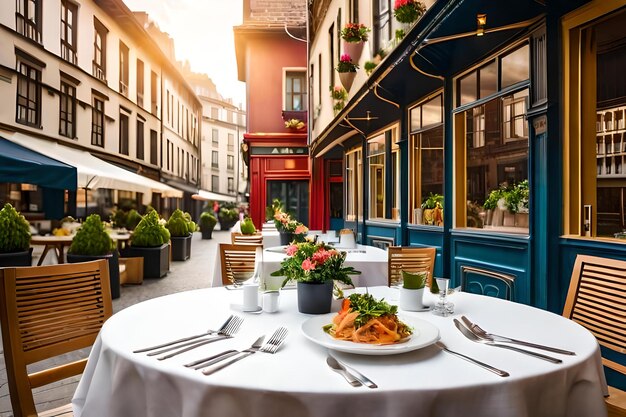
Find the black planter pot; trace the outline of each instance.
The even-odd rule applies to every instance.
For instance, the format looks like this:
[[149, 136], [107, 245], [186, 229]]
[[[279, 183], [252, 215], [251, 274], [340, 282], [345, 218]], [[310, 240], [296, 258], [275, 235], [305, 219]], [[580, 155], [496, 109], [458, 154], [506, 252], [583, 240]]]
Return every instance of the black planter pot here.
[[144, 278], [160, 278], [166, 275], [169, 270], [169, 244], [164, 244], [159, 247], [135, 247], [131, 245], [126, 247], [122, 252], [122, 257], [144, 257]]
[[294, 238], [294, 234], [290, 232], [279, 231], [280, 243], [282, 246], [289, 245]]
[[322, 283], [313, 283], [297, 282], [297, 290], [298, 308], [299, 312], [307, 314], [325, 314], [331, 312], [333, 281], [331, 280]]
[[220, 227], [221, 230], [228, 230], [230, 229], [237, 223], [238, 219], [228, 219], [220, 217], [219, 219]]
[[19, 252], [0, 253], [0, 267], [27, 266], [32, 266], [32, 254], [33, 248], [29, 248], [28, 250]]
[[191, 252], [191, 246], [192, 234], [184, 237], [176, 236], [171, 236], [172, 252], [172, 261], [184, 261], [190, 258]]
[[109, 265], [110, 291], [112, 299], [116, 299], [120, 297], [121, 291], [119, 271], [119, 255], [117, 251], [110, 254], [97, 256], [67, 253], [67, 263], [73, 263], [86, 262], [95, 260], [106, 259]]
[[212, 239], [212, 236], [213, 228], [202, 228], [201, 226], [201, 231], [202, 239]]

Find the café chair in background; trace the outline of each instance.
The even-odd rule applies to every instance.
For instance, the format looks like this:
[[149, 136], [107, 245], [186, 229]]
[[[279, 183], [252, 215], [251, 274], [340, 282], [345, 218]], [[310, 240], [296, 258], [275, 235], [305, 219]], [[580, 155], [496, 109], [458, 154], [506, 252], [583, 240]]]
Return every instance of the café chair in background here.
[[[608, 358], [624, 357], [626, 349], [626, 261], [585, 255], [578, 255], [576, 259], [572, 273], [568, 292], [563, 312], [563, 316], [578, 323], [590, 331], [596, 338], [601, 346], [603, 365], [608, 369], [607, 378], [612, 371], [626, 378], [626, 366]], [[626, 392], [615, 387], [609, 386], [609, 396], [605, 398], [609, 417], [626, 417]]]
[[[13, 412], [16, 417], [33, 416], [72, 416], [71, 405], [67, 405], [37, 414], [32, 390], [72, 376], [82, 374], [88, 358], [70, 361], [62, 355], [92, 346], [103, 324], [112, 314], [112, 305], [110, 289], [108, 263], [105, 259], [91, 262], [0, 269], [0, 322], [9, 390]], [[58, 359], [53, 367], [29, 373], [27, 366], [51, 358]]]
[[430, 286], [433, 276], [436, 252], [436, 248], [432, 247], [412, 247], [390, 246], [388, 249], [388, 285], [393, 286], [402, 281], [401, 272], [404, 270], [412, 272], [429, 272], [427, 285]]

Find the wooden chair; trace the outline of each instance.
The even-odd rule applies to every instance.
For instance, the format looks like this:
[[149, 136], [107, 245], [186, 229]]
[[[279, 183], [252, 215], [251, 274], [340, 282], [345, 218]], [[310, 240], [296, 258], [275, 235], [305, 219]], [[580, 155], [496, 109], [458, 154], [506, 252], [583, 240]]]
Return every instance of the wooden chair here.
[[257, 249], [262, 250], [262, 245], [243, 244], [229, 244], [221, 243], [219, 246], [222, 278], [222, 282], [225, 286], [233, 284], [238, 285], [242, 282], [252, 277], [255, 271], [256, 263], [256, 257]]
[[425, 271], [429, 273], [427, 284], [430, 287], [432, 280], [436, 254], [436, 249], [432, 247], [410, 247], [388, 246], [388, 286], [396, 285], [398, 282], [402, 282], [401, 272], [403, 269], [408, 271], [415, 272]]
[[[607, 353], [623, 356], [626, 351], [626, 261], [583, 255], [577, 255], [563, 312], [563, 316], [575, 321], [593, 333], [600, 345], [604, 348], [602, 361], [604, 366], [626, 376], [626, 366], [615, 362], [604, 357]], [[609, 395], [606, 399], [607, 408], [609, 417], [626, 417], [626, 392], [609, 385]]]
[[120, 272], [120, 285], [137, 284], [143, 284], [144, 266], [144, 257], [129, 257], [127, 258], [119, 258]]
[[505, 299], [510, 301], [514, 299], [514, 290], [515, 276], [501, 272], [472, 266], [463, 265], [460, 269], [461, 273], [461, 287], [462, 291]]
[[231, 232], [231, 243], [236, 244], [259, 245], [263, 245], [263, 238], [262, 234], [258, 233], [250, 235], [248, 235], [236, 232]]
[[[56, 363], [64, 358], [58, 356], [92, 346], [103, 324], [112, 314], [112, 305], [110, 289], [108, 263], [105, 259], [89, 262], [29, 267], [0, 269], [0, 322], [9, 389], [14, 417], [37, 416], [32, 389], [82, 373], [87, 362], [86, 358], [62, 364], [36, 372], [29, 373], [27, 366], [46, 359], [57, 358]], [[40, 413], [39, 416], [72, 416], [70, 404]]]

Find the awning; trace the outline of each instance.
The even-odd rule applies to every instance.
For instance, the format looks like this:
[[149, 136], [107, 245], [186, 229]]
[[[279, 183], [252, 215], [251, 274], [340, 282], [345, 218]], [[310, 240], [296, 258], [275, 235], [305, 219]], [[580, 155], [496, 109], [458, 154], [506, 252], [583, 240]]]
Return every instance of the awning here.
[[236, 197], [231, 196], [229, 195], [225, 195], [204, 190], [200, 189], [197, 194], [192, 195], [193, 199], [205, 201], [214, 200], [226, 202], [236, 202]]
[[24, 183], [33, 184], [44, 187], [66, 190], [76, 190], [77, 186], [77, 172], [76, 168], [24, 147], [10, 141], [0, 136], [0, 182], [15, 183]]
[[97, 189], [102, 188], [122, 190], [143, 193], [144, 204], [149, 203], [151, 199], [151, 192], [159, 193], [164, 197], [171, 197], [182, 198], [183, 192], [167, 185], [124, 169], [96, 157], [89, 152], [65, 146], [58, 143], [21, 134], [16, 132], [4, 136], [14, 142], [29, 148], [46, 154], [76, 168], [78, 175], [78, 188], [87, 189]]

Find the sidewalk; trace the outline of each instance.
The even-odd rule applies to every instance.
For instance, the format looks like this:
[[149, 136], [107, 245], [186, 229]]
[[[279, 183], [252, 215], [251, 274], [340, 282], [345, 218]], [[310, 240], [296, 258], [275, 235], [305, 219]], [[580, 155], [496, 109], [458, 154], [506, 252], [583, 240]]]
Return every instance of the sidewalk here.
[[[170, 271], [165, 277], [158, 279], [146, 279], [141, 285], [123, 286], [120, 298], [113, 300], [113, 310], [115, 314], [127, 307], [142, 301], [165, 295], [183, 291], [209, 287], [213, 277], [214, 265], [217, 258], [217, 252], [218, 244], [230, 242], [230, 231], [214, 230], [212, 240], [202, 240], [199, 232], [194, 233], [190, 259], [183, 262], [172, 262]], [[39, 411], [60, 406], [70, 402], [80, 377], [74, 377], [35, 391], [35, 400]], [[3, 353], [0, 357], [0, 417], [12, 417], [4, 357]], [[33, 264], [37, 262], [42, 250], [41, 246], [35, 248], [33, 255]], [[46, 258], [44, 265], [57, 261], [51, 252]], [[82, 357], [77, 354], [75, 359]], [[0, 353], [2, 353], [2, 348], [0, 344]]]

